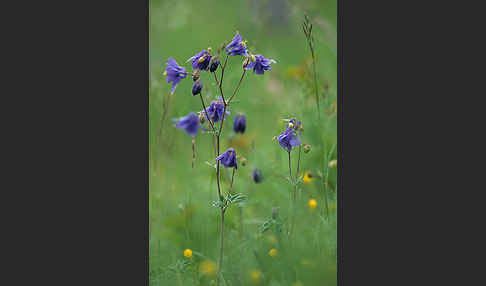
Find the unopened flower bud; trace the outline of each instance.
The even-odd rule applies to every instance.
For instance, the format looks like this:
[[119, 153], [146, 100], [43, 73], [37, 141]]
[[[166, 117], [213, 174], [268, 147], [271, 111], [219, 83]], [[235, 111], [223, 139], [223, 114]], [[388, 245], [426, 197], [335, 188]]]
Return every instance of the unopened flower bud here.
[[207, 50], [210, 54], [212, 52], [212, 48], [210, 47], [209, 46]]
[[309, 153], [311, 149], [311, 145], [307, 144], [304, 146], [304, 153]]
[[261, 170], [257, 168], [255, 168], [252, 175], [253, 175], [253, 179], [255, 183], [259, 183], [263, 181], [264, 178]]
[[277, 141], [278, 137], [276, 136], [275, 135], [272, 139], [272, 141]]
[[332, 168], [338, 167], [337, 166], [337, 160], [331, 160], [329, 163], [329, 167]]
[[247, 159], [244, 157], [243, 156], [240, 160], [240, 162], [242, 166], [246, 166], [247, 162]]
[[213, 58], [210, 65], [210, 72], [215, 72], [217, 69], [220, 63], [220, 61], [218, 57], [214, 58], [216, 59]]
[[202, 85], [200, 81], [199, 80], [195, 81], [195, 82], [193, 86], [192, 91], [193, 96], [199, 94], [200, 94], [202, 87]]
[[256, 60], [256, 59], [255, 55], [251, 54], [250, 56], [251, 62], [255, 62]]

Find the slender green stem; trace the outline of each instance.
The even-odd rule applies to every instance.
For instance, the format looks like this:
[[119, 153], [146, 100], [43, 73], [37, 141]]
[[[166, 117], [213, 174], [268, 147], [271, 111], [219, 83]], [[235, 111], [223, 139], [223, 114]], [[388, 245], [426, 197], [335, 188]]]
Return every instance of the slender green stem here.
[[319, 102], [318, 89], [317, 78], [316, 69], [315, 58], [313, 50], [312, 51], [313, 66], [314, 78], [315, 91], [316, 101], [318, 113], [319, 119], [320, 117], [320, 111]]
[[202, 96], [202, 92], [199, 93], [201, 101], [203, 108], [203, 109], [208, 120], [210, 124], [213, 131], [215, 131], [215, 128], [210, 117], [209, 116], [206, 109], [206, 105], [205, 104]]
[[229, 98], [228, 103], [229, 104], [235, 95], [239, 88], [243, 79], [245, 74], [246, 74], [246, 69], [243, 69], [243, 72], [239, 82], [233, 93], [231, 97]]
[[221, 285], [220, 284], [220, 280], [222, 267], [223, 263], [224, 245], [224, 217], [225, 211], [223, 208], [221, 211], [221, 224], [220, 243], [220, 251], [218, 267], [217, 280], [217, 286]]
[[192, 168], [194, 168], [195, 158], [196, 160], [195, 145], [195, 140], [196, 139], [192, 138]]
[[233, 168], [231, 181], [230, 186], [230, 191], [229, 191], [231, 194], [234, 179], [235, 171], [237, 169]]

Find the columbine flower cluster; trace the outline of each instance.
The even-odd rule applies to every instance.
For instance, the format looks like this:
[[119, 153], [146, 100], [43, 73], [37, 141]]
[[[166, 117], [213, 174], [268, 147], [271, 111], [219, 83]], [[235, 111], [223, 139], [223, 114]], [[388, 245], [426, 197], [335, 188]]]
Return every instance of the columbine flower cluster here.
[[[193, 70], [192, 76], [193, 84], [191, 92], [193, 96], [199, 95], [203, 109], [197, 113], [191, 112], [186, 116], [174, 119], [176, 128], [182, 129], [189, 135], [193, 137], [192, 142], [193, 159], [192, 163], [194, 168], [195, 154], [195, 138], [199, 129], [206, 130], [202, 125], [206, 121], [213, 137], [213, 146], [216, 154], [215, 161], [216, 176], [219, 201], [212, 204], [221, 209], [221, 217], [222, 227], [224, 227], [224, 213], [229, 205], [241, 202], [245, 196], [231, 193], [235, 171], [238, 169], [236, 149], [228, 148], [225, 152], [220, 154], [220, 137], [225, 117], [230, 114], [229, 107], [233, 98], [236, 94], [247, 70], [253, 70], [254, 74], [261, 75], [271, 70], [270, 64], [277, 62], [272, 59], [268, 59], [261, 55], [250, 53], [246, 42], [237, 31], [230, 44], [221, 46], [214, 55], [211, 48], [202, 50], [188, 59]], [[243, 63], [242, 76], [231, 97], [224, 98], [222, 86], [223, 76], [229, 58], [237, 56], [244, 56]], [[173, 58], [169, 58], [166, 69], [163, 74], [167, 77], [167, 82], [172, 83], [171, 94], [173, 94], [178, 84], [189, 74], [184, 67], [179, 66]], [[208, 71], [213, 75], [220, 92], [220, 97], [206, 106], [202, 93], [203, 89], [202, 74]], [[223, 197], [220, 181], [220, 165], [233, 170], [229, 192]], [[243, 134], [246, 129], [246, 115], [239, 113], [234, 117], [233, 128], [234, 132]], [[255, 169], [253, 176], [254, 180], [257, 184], [262, 181], [263, 177], [259, 169]], [[218, 265], [218, 272], [220, 274], [223, 256], [223, 239], [221, 239], [221, 252]], [[227, 53], [223, 64], [221, 64], [220, 55], [223, 51]], [[187, 259], [193, 256], [189, 249], [184, 255]], [[216, 72], [218, 68], [222, 69], [219, 81]], [[295, 139], [290, 138], [282, 140], [294, 143]], [[241, 158], [242, 167], [246, 165], [246, 159]], [[219, 129], [215, 126], [219, 122]], [[220, 283], [218, 278], [217, 285]]]
[[[253, 70], [255, 74], [259, 75], [264, 74], [264, 71], [270, 71], [271, 68], [270, 64], [277, 62], [272, 59], [268, 59], [259, 54], [254, 55], [248, 52], [247, 41], [243, 41], [242, 36], [237, 32], [232, 40], [224, 49], [228, 56], [245, 56], [244, 67], [247, 70]], [[187, 60], [187, 62], [191, 62], [192, 69], [196, 72], [209, 70], [212, 74], [216, 71], [220, 65], [220, 55], [221, 49], [217, 55], [211, 55], [212, 49], [208, 48], [207, 50], [202, 50]], [[179, 66], [173, 58], [169, 58], [166, 69], [163, 74], [167, 77], [167, 83], [172, 82], [171, 94], [173, 94], [177, 86], [187, 75], [186, 68]], [[192, 91], [193, 95], [199, 94], [202, 88], [202, 84], [197, 77], [198, 80], [194, 79], [194, 85]]]

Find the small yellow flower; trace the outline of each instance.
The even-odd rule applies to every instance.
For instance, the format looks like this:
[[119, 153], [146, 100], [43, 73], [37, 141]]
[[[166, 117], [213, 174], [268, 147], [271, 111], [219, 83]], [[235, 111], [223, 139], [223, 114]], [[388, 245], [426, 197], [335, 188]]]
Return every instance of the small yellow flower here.
[[261, 282], [262, 278], [262, 273], [260, 271], [256, 270], [250, 272], [250, 277], [251, 281], [255, 284], [259, 284]]
[[191, 258], [192, 256], [192, 251], [191, 249], [188, 249], [184, 250], [184, 256], [187, 258]]
[[308, 171], [307, 170], [304, 174], [303, 178], [303, 182], [307, 184], [312, 182], [313, 180], [314, 179], [312, 174]]
[[337, 166], [337, 160], [331, 160], [329, 163], [329, 167], [332, 168], [338, 167]]
[[311, 209], [315, 209], [317, 207], [317, 203], [315, 199], [310, 199], [308, 203], [308, 204]]
[[216, 271], [216, 264], [213, 262], [209, 260], [206, 260], [202, 262], [199, 267], [200, 273], [203, 275], [211, 276], [215, 275]]
[[272, 248], [268, 253], [270, 256], [275, 257], [278, 253], [278, 251], [274, 248]]

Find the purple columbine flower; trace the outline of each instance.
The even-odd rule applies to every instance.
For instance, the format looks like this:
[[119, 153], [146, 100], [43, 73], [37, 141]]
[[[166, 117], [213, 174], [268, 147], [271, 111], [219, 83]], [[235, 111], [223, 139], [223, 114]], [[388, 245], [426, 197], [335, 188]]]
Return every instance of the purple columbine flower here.
[[285, 148], [289, 153], [292, 149], [292, 147], [298, 146], [302, 143], [301, 142], [299, 138], [296, 134], [293, 128], [287, 127], [285, 131], [281, 134], [278, 137], [278, 141], [281, 147]]
[[263, 181], [263, 177], [264, 178], [261, 170], [257, 168], [255, 168], [252, 175], [253, 175], [253, 179], [255, 183], [259, 183]]
[[196, 69], [203, 70], [207, 70], [211, 59], [211, 55], [206, 50], [202, 50], [202, 51], [198, 53], [194, 56], [188, 59], [188, 63], [190, 60], [192, 63], [192, 67], [195, 71]]
[[226, 167], [233, 167], [237, 170], [236, 152], [233, 148], [229, 148], [227, 151], [217, 157], [216, 160], [221, 162], [222, 165]]
[[178, 122], [174, 125], [177, 128], [182, 129], [188, 134], [192, 136], [196, 136], [197, 134], [198, 129], [201, 128], [198, 116], [195, 113], [191, 112], [191, 113], [184, 117], [173, 119]]
[[235, 116], [234, 122], [234, 126], [233, 126], [235, 134], [236, 133], [244, 133], [246, 128], [246, 117], [245, 115], [240, 113]]
[[[224, 108], [224, 104], [221, 98], [220, 99], [220, 100], [212, 102], [209, 107], [205, 108], [212, 122], [215, 123], [221, 120], [223, 116]], [[226, 114], [230, 114], [230, 113], [227, 108], [226, 110]], [[204, 117], [206, 114], [203, 109], [200, 113], [204, 113]], [[207, 117], [205, 118], [209, 120]]]
[[241, 35], [237, 32], [232, 41], [229, 45], [227, 45], [225, 49], [227, 54], [231, 56], [240, 55], [247, 56], [248, 52], [247, 48], [246, 41], [242, 41], [242, 39]]
[[187, 76], [187, 73], [185, 68], [178, 65], [174, 59], [173, 58], [169, 58], [167, 63], [167, 67], [165, 71], [164, 70], [164, 74], [167, 78], [167, 83], [172, 82], [172, 86], [171, 93], [172, 95], [174, 92], [176, 87], [181, 80]]
[[259, 74], [264, 74], [265, 69], [266, 70], [273, 70], [270, 66], [271, 63], [276, 63], [276, 61], [272, 59], [269, 59], [265, 58], [261, 55], [254, 55], [254, 60], [253, 62], [253, 58], [244, 69], [249, 70], [253, 69], [254, 73]]

